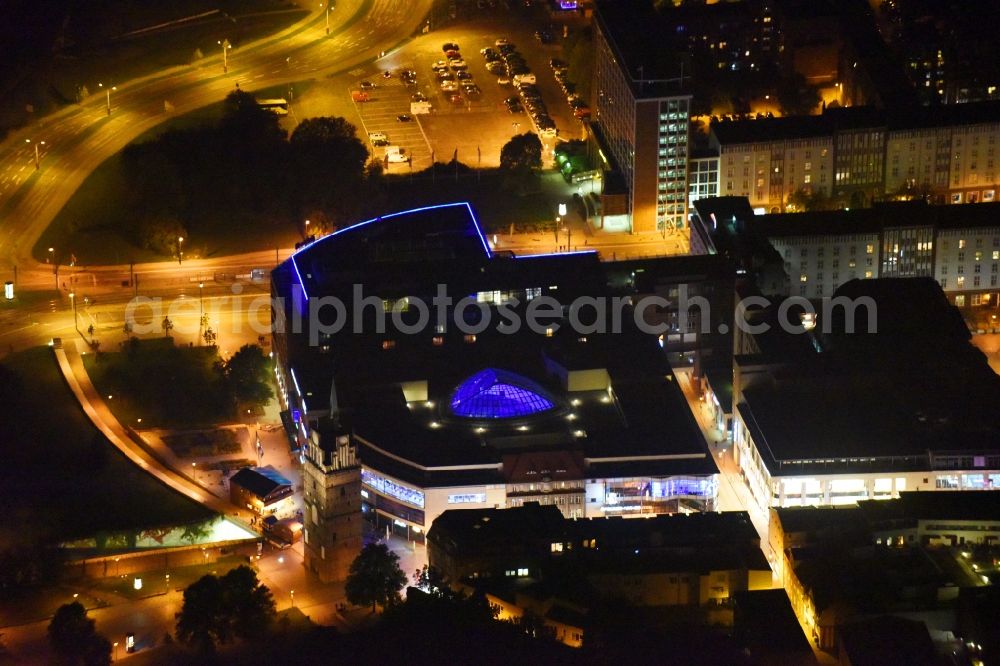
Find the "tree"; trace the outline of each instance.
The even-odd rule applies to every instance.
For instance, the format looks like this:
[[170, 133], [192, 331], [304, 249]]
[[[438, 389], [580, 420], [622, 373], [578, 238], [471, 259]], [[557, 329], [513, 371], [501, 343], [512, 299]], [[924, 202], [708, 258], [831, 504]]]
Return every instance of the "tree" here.
[[527, 173], [542, 167], [542, 143], [536, 134], [530, 132], [515, 136], [502, 147], [500, 160], [502, 168], [515, 173]]
[[233, 395], [238, 402], [260, 406], [266, 404], [274, 395], [270, 384], [271, 368], [270, 362], [260, 346], [247, 344], [240, 348], [224, 365], [224, 375], [229, 383]]
[[96, 632], [93, 619], [88, 618], [86, 609], [77, 601], [62, 606], [57, 610], [48, 627], [48, 637], [50, 645], [61, 663], [91, 666], [111, 664], [111, 644], [106, 638]]
[[349, 602], [356, 605], [371, 605], [373, 614], [378, 603], [386, 607], [399, 601], [399, 593], [407, 581], [407, 577], [400, 568], [398, 556], [381, 543], [371, 543], [366, 545], [351, 565], [345, 587], [346, 596]]
[[142, 221], [139, 225], [137, 231], [137, 241], [140, 246], [165, 256], [175, 256], [178, 250], [178, 238], [187, 237], [187, 232], [184, 225], [178, 220], [170, 216], [160, 215]]
[[416, 570], [414, 574], [414, 585], [425, 592], [444, 595], [449, 593], [450, 589], [447, 585], [440, 571], [435, 568], [425, 564], [421, 569]]
[[357, 206], [363, 198], [362, 187], [366, 181], [365, 166], [369, 157], [368, 148], [358, 139], [356, 127], [342, 117], [318, 117], [305, 120], [296, 127], [289, 140], [289, 150], [293, 185], [297, 196], [298, 214], [308, 217], [312, 222], [308, 232], [321, 233], [327, 228], [342, 225], [358, 213]]
[[830, 198], [821, 192], [805, 188], [801, 188], [789, 194], [786, 204], [786, 208], [788, 212], [807, 212], [827, 209], [830, 205]]
[[275, 604], [270, 590], [260, 583], [255, 572], [245, 565], [241, 565], [220, 578], [214, 575], [206, 575], [185, 589], [182, 609], [177, 615], [177, 636], [180, 641], [205, 653], [213, 652], [217, 645], [227, 643], [236, 638], [246, 640], [263, 637], [269, 628], [276, 614]]
[[203, 334], [203, 338], [207, 346], [214, 346], [216, 342], [217, 335], [211, 327], [207, 327]]
[[229, 640], [228, 625], [224, 620], [224, 609], [220, 608], [221, 598], [221, 586], [218, 577], [211, 575], [206, 575], [185, 589], [182, 608], [176, 616], [177, 620], [176, 631], [178, 640], [204, 653], [213, 652], [217, 643], [224, 643]]
[[161, 327], [164, 331], [165, 337], [169, 337], [171, 330], [175, 327], [172, 321], [169, 317], [165, 317], [161, 323]]
[[778, 82], [776, 93], [778, 103], [784, 115], [809, 115], [821, 103], [821, 98], [816, 87], [809, 84], [803, 75], [797, 73], [782, 79]]

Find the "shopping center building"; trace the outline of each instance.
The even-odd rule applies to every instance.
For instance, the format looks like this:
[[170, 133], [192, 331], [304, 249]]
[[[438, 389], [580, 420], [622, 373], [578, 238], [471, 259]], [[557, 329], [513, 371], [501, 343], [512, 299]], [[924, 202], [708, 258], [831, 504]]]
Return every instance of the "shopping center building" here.
[[594, 252], [520, 257], [492, 252], [470, 205], [462, 203], [408, 211], [364, 222], [305, 245], [274, 271], [276, 372], [291, 442], [302, 451], [306, 565], [324, 577], [337, 577], [336, 553], [360, 541], [361, 517], [378, 529], [420, 540], [436, 516], [450, 508], [505, 508], [531, 501], [557, 506], [566, 517], [638, 516], [715, 509], [718, 471], [655, 335], [638, 330], [630, 297], [611, 299], [608, 277]]

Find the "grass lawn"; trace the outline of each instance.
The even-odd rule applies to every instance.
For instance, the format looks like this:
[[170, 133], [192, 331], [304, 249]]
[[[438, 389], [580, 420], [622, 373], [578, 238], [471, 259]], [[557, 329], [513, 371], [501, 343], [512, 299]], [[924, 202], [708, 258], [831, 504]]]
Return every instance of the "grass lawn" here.
[[[172, 258], [136, 246], [120, 232], [137, 222], [128, 199], [120, 152], [106, 160], [91, 173], [43, 233], [33, 249], [33, 255], [39, 261], [46, 261], [49, 247], [59, 248], [58, 261], [65, 263], [72, 252], [83, 265], [157, 261]], [[276, 247], [290, 247], [301, 238], [299, 231], [291, 226], [257, 227], [242, 225], [238, 233], [225, 233], [210, 237], [193, 236], [185, 240], [185, 256], [190, 258], [220, 256]], [[140, 135], [132, 143], [149, 141], [170, 130], [181, 130], [217, 122], [223, 115], [223, 105], [221, 101], [187, 114], [177, 116]], [[308, 90], [314, 81], [305, 80], [286, 86], [276, 86], [260, 89], [247, 88], [260, 98], [287, 96], [287, 88], [292, 86], [297, 96]]]
[[217, 349], [208, 347], [175, 347], [170, 337], [137, 341], [126, 351], [84, 356], [84, 363], [94, 385], [101, 394], [114, 396], [107, 404], [122, 423], [134, 426], [141, 420], [142, 427], [187, 428], [210, 425], [231, 420], [234, 415], [229, 395], [213, 365], [218, 360]]
[[223, 429], [179, 433], [162, 437], [165, 444], [179, 457], [204, 457], [224, 455], [239, 453], [242, 449], [237, 433], [233, 430]]
[[212, 515], [198, 504], [172, 491], [131, 463], [91, 425], [65, 383], [50, 349], [43, 347], [9, 355], [1, 362], [16, 377], [3, 387], [4, 399], [0, 401], [0, 422], [3, 426], [0, 451], [4, 463], [0, 468], [0, 502], [4, 509], [4, 519], [0, 529], [0, 547], [36, 540], [61, 541], [105, 531], [136, 529], [203, 520]]
[[[169, 574], [169, 590], [184, 589], [202, 577], [209, 574], [222, 575], [242, 564], [246, 564], [246, 558], [239, 555], [226, 555], [211, 563], [147, 571], [137, 574], [122, 576], [111, 576], [87, 582], [92, 586], [94, 594], [100, 598], [102, 592], [113, 594], [129, 599], [140, 599], [164, 593], [168, 590], [167, 574]], [[143, 589], [135, 590], [133, 580], [137, 576], [143, 580]]]

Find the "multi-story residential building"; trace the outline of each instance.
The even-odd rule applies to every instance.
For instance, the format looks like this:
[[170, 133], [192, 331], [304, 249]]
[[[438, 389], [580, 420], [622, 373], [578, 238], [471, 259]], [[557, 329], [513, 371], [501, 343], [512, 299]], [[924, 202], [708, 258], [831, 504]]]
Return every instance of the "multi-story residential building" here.
[[828, 196], [832, 191], [834, 175], [833, 141], [820, 117], [795, 118], [795, 123], [774, 122], [782, 119], [766, 119], [750, 122], [732, 122], [713, 124], [709, 145], [718, 153], [719, 173], [718, 191], [720, 196], [746, 196], [753, 208], [767, 212], [776, 212], [784, 209], [790, 196], [797, 191], [813, 192]]
[[[687, 222], [690, 93], [684, 89], [684, 58], [665, 57], [655, 26], [647, 24], [661, 21], [650, 6], [628, 3], [599, 3], [595, 21], [594, 112], [592, 128], [597, 145], [609, 168], [620, 173], [624, 182], [629, 230], [633, 233], [682, 228]], [[635, 30], [635, 25], [646, 25], [642, 31]]]
[[713, 123], [709, 139], [710, 148], [719, 157], [719, 177], [717, 190], [720, 196], [747, 196], [755, 209], [771, 212], [793, 211], [802, 207], [792, 194], [816, 194], [842, 207], [860, 208], [882, 199], [927, 197], [938, 203], [972, 203], [996, 201], [1000, 168], [1000, 103], [988, 102], [929, 109], [925, 108], [885, 111], [859, 107], [827, 110], [822, 116], [775, 118]]
[[757, 216], [748, 222], [749, 228], [766, 238], [782, 257], [789, 280], [788, 294], [814, 298], [829, 296], [844, 283], [854, 278], [932, 277], [938, 282], [952, 303], [959, 307], [996, 304], [1000, 293], [1000, 205], [928, 206], [920, 202], [879, 205], [871, 209]]

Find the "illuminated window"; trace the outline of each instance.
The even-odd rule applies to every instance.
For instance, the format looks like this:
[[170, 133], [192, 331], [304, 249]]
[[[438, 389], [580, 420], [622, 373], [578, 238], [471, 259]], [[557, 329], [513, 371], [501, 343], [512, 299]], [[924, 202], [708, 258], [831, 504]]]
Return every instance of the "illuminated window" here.
[[441, 346], [444, 344], [444, 340], [442, 336], [437, 336], [433, 337], [432, 342], [434, 346]]
[[475, 343], [476, 341], [476, 335], [472, 334], [468, 334], [464, 336], [464, 341], [469, 344]]
[[382, 350], [388, 350], [395, 349], [396, 345], [396, 340], [384, 340], [382, 343]]

